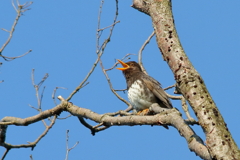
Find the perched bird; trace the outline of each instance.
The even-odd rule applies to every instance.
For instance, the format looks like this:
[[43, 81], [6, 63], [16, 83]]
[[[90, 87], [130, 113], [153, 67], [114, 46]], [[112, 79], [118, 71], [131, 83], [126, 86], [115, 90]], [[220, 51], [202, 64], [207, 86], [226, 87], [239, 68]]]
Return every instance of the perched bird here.
[[117, 68], [117, 69], [122, 71], [125, 77], [127, 85], [128, 95], [129, 100], [133, 107], [138, 113], [138, 114], [147, 113], [150, 106], [154, 103], [158, 103], [160, 107], [167, 108], [173, 108], [172, 105], [165, 92], [161, 87], [161, 84], [153, 78], [145, 74], [138, 63], [134, 61], [130, 61], [125, 63], [123, 61], [119, 60], [118, 60], [124, 68]]

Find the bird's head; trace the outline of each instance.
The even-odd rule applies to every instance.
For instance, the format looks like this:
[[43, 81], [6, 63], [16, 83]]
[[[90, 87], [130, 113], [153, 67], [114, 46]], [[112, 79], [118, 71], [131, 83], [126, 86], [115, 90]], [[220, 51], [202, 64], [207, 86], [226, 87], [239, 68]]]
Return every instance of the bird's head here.
[[124, 74], [129, 73], [142, 72], [142, 70], [140, 66], [137, 62], [133, 61], [126, 62], [126, 63], [120, 60], [117, 61], [124, 67], [122, 68], [117, 68], [115, 69], [122, 70]]

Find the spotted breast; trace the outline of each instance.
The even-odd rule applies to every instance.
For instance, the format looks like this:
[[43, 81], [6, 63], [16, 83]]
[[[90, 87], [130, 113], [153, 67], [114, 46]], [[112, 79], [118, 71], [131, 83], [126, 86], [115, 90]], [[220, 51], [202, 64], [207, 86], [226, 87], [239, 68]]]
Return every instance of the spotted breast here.
[[128, 97], [130, 102], [137, 111], [140, 112], [147, 109], [154, 103], [158, 103], [160, 107], [167, 108], [173, 108], [171, 103], [167, 95], [163, 89], [161, 88], [161, 84], [153, 78], [145, 74], [138, 63], [134, 61], [132, 61], [125, 63], [120, 60], [117, 61], [122, 64], [123, 68], [118, 68], [116, 69], [122, 70], [126, 80], [127, 84], [128, 93]]
[[148, 109], [151, 105], [153, 103], [157, 103], [157, 99], [153, 93], [147, 88], [145, 88], [143, 82], [141, 80], [137, 80], [129, 87], [128, 92], [128, 97], [130, 102], [133, 106], [136, 111], [140, 111], [146, 109]]

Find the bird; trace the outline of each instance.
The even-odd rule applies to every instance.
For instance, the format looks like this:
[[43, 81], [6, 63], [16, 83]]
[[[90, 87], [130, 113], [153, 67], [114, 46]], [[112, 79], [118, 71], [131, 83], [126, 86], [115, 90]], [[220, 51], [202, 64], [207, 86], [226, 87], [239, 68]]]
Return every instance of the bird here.
[[120, 60], [117, 61], [124, 67], [122, 68], [115, 68], [122, 71], [127, 83], [128, 98], [133, 108], [137, 113], [139, 115], [144, 115], [148, 113], [149, 112], [149, 108], [152, 104], [157, 103], [160, 107], [165, 108], [169, 108], [169, 109], [173, 108], [173, 107], [166, 93], [162, 88], [160, 83], [156, 80], [143, 72], [140, 66], [137, 62], [133, 61], [126, 62], [126, 63]]

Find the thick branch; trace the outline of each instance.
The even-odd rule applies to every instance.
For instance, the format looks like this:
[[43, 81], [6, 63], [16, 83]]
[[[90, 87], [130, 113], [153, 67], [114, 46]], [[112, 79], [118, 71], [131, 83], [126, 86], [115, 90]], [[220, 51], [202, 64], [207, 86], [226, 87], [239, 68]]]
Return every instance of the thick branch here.
[[[1, 128], [2, 126], [3, 125], [11, 125], [22, 126], [26, 126], [30, 124], [34, 123], [47, 118], [55, 115], [59, 115], [64, 109], [65, 106], [62, 104], [60, 104], [53, 108], [42, 112], [34, 116], [22, 119], [23, 118], [11, 117], [5, 117], [1, 120], [0, 125]], [[1, 138], [1, 134], [0, 136]]]
[[[208, 160], [212, 159], [211, 158], [207, 148], [206, 147], [202, 142], [203, 141], [199, 141], [200, 137], [198, 137], [190, 127], [183, 120], [179, 111], [175, 109], [166, 109], [159, 114], [152, 116], [139, 116], [135, 115], [119, 117], [114, 117], [107, 114], [100, 115], [88, 109], [78, 107], [70, 103], [67, 106], [66, 110], [75, 116], [82, 117], [92, 120], [98, 123], [101, 123], [107, 126], [119, 126], [126, 125], [130, 126], [137, 125], [169, 125], [173, 126], [179, 131], [180, 135], [184, 137], [188, 143], [188, 145], [191, 151], [193, 151], [202, 158]], [[152, 106], [154, 111], [156, 112], [156, 107]]]
[[240, 154], [238, 148], [231, 135], [223, 118], [215, 104], [206, 87], [200, 75], [194, 68], [184, 52], [184, 51], [181, 45], [176, 31], [172, 14], [171, 0], [163, 0], [159, 1], [153, 0], [134, 0], [133, 7], [151, 16], [156, 35], [158, 46], [162, 54], [164, 59], [168, 64], [172, 71], [180, 89], [182, 94], [186, 98], [193, 109], [199, 121], [199, 123], [205, 132], [206, 136], [206, 143], [208, 147], [213, 158], [218, 159], [226, 160], [233, 159], [240, 159]]
[[[126, 125], [130, 126], [137, 125], [170, 125], [175, 127], [179, 131], [180, 135], [185, 138], [191, 151], [194, 151], [198, 155], [205, 159], [211, 159], [207, 149], [202, 142], [197, 139], [200, 139], [187, 124], [183, 120], [179, 111], [175, 109], [164, 109], [160, 111], [156, 111], [158, 107], [152, 106], [152, 111], [161, 113], [153, 116], [140, 116], [136, 115], [124, 116], [119, 116], [115, 117], [108, 114], [98, 114], [88, 109], [78, 107], [66, 101], [60, 96], [58, 98], [63, 102], [52, 109], [41, 112], [37, 115], [23, 119], [14, 117], [6, 117], [2, 119], [2, 122], [0, 122], [0, 126], [11, 125], [28, 125], [33, 123], [47, 118], [53, 115], [58, 115], [63, 111], [67, 111], [73, 115], [79, 117], [86, 118], [101, 124], [105, 126], [119, 126]], [[0, 145], [11, 148], [13, 145], [8, 144], [4, 142], [5, 137], [4, 136], [6, 132], [6, 127], [1, 127], [2, 131], [0, 136], [2, 141], [1, 141]], [[29, 147], [29, 145], [15, 145], [14, 148]], [[99, 130], [103, 130], [100, 127]]]

